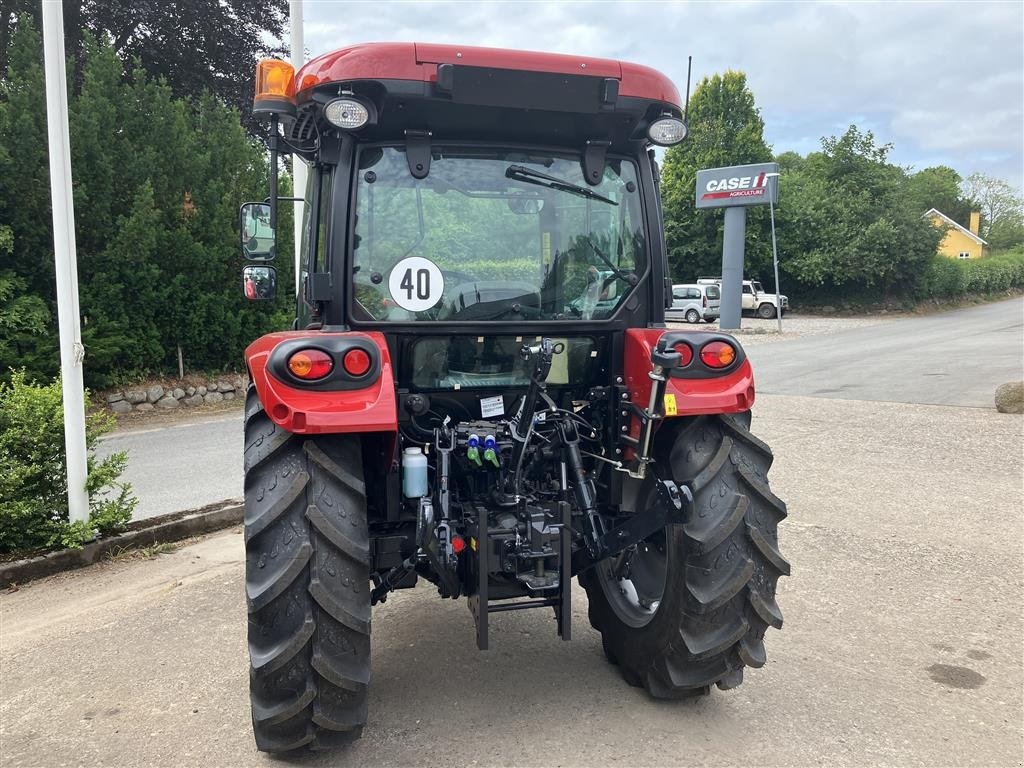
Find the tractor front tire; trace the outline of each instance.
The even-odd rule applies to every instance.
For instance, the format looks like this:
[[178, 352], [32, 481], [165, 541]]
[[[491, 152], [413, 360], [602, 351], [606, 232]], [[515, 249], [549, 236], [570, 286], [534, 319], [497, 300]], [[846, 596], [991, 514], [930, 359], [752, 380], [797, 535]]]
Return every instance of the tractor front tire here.
[[327, 747], [357, 739], [366, 721], [370, 658], [369, 550], [360, 440], [355, 436], [324, 436], [313, 438], [285, 432], [267, 417], [253, 389], [247, 395], [245, 419], [245, 514], [246, 584], [252, 721], [257, 748], [267, 752], [286, 752], [303, 747]]
[[[588, 593], [590, 623], [601, 633], [605, 657], [617, 666], [628, 684], [645, 687], [653, 698], [674, 699], [707, 694], [714, 683], [724, 690], [741, 684], [745, 667], [762, 667], [765, 662], [764, 636], [768, 626], [781, 628], [783, 619], [775, 598], [777, 579], [791, 570], [778, 548], [777, 525], [786, 515], [786, 505], [770, 491], [766, 475], [773, 458], [769, 447], [750, 433], [747, 413], [742, 416], [706, 416], [666, 423], [655, 438], [658, 466], [667, 466], [674, 480], [689, 485], [694, 495], [694, 514], [685, 525], [671, 525], [639, 547], [655, 554], [656, 567], [642, 566], [647, 573], [664, 571], [664, 586], [659, 600], [642, 602], [632, 613], [624, 595], [653, 592], [637, 581], [638, 589], [622, 582], [606, 560], [581, 574], [580, 581]], [[658, 503], [653, 487], [647, 495], [648, 503]]]

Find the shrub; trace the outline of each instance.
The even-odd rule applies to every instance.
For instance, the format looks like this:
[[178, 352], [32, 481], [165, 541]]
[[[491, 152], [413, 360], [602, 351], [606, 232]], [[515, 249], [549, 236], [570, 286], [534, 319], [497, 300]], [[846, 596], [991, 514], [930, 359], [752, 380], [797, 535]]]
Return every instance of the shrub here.
[[103, 533], [119, 530], [129, 521], [137, 501], [131, 494], [131, 486], [118, 480], [127, 463], [127, 454], [122, 452], [101, 460], [96, 457], [94, 449], [99, 436], [111, 428], [111, 418], [101, 413], [91, 414], [87, 420], [88, 477], [86, 485], [89, 494], [90, 518], [88, 522], [69, 523], [61, 382], [57, 379], [48, 385], [28, 384], [25, 371], [12, 371], [9, 383], [0, 382], [0, 553], [56, 547], [77, 547], [94, 537], [94, 530]]
[[995, 254], [981, 259], [960, 261], [937, 255], [932, 258], [919, 278], [916, 289], [917, 298], [928, 299], [954, 298], [967, 294], [983, 294], [1000, 293], [1024, 287], [1024, 251], [1019, 249]]

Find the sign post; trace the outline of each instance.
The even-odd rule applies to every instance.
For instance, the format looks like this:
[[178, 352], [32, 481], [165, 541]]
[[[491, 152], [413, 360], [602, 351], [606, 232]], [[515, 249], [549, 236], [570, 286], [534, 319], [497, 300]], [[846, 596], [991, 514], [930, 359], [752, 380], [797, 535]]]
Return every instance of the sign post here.
[[[778, 261], [778, 254], [776, 234], [774, 214], [774, 202], [769, 201], [773, 254], [773, 261], [776, 297], [776, 313], [778, 324], [778, 330], [781, 335], [782, 332], [782, 311], [781, 292], [779, 280]], [[776, 179], [781, 175], [778, 173], [771, 173], [768, 177]]]
[[723, 330], [740, 329], [742, 311], [742, 286], [744, 266], [745, 234], [745, 207], [754, 205], [777, 202], [778, 163], [763, 163], [702, 170], [698, 171], [696, 185], [696, 209], [725, 208], [725, 225], [723, 243], [720, 326]]

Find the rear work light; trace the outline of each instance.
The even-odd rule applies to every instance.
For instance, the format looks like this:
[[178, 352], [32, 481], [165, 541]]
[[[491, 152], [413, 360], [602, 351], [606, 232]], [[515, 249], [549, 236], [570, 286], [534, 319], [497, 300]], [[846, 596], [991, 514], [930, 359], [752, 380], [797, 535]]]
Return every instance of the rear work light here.
[[265, 58], [258, 61], [256, 73], [256, 86], [254, 100], [254, 112], [280, 112], [295, 113], [295, 95], [294, 68], [289, 62], [271, 58]]
[[328, 103], [324, 110], [324, 115], [329, 122], [340, 128], [348, 130], [355, 130], [365, 125], [369, 119], [369, 112], [366, 106], [357, 100], [350, 98], [339, 98]]
[[313, 381], [321, 379], [329, 375], [334, 366], [332, 358], [325, 352], [315, 349], [298, 350], [290, 356], [287, 363], [290, 372], [299, 379]]
[[720, 341], [715, 341], [707, 343], [701, 350], [700, 356], [703, 363], [710, 368], [718, 369], [725, 368], [732, 364], [736, 357], [736, 351], [730, 344]]
[[664, 117], [651, 123], [648, 129], [648, 136], [652, 143], [661, 146], [672, 146], [681, 142], [686, 138], [688, 131], [686, 124], [680, 119], [673, 117]]
[[367, 352], [362, 349], [354, 348], [345, 353], [342, 361], [342, 365], [344, 369], [350, 376], [359, 377], [366, 375], [370, 369], [371, 365], [371, 359]]

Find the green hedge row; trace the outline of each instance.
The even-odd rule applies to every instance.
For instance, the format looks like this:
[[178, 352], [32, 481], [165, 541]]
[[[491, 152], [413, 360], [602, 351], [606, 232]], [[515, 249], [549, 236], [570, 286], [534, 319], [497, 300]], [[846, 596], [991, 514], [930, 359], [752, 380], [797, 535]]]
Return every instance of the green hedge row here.
[[1024, 249], [1018, 249], [975, 260], [959, 260], [941, 256], [933, 256], [916, 285], [915, 296], [920, 299], [932, 299], [955, 298], [965, 295], [999, 293], [1024, 287]]

